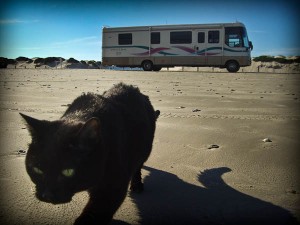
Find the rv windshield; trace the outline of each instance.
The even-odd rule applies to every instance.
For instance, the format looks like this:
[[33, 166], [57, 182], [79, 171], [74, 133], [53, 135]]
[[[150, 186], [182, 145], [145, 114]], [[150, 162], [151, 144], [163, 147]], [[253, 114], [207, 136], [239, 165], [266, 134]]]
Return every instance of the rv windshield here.
[[246, 29], [243, 27], [225, 27], [225, 44], [230, 47], [244, 47], [248, 48], [250, 47]]

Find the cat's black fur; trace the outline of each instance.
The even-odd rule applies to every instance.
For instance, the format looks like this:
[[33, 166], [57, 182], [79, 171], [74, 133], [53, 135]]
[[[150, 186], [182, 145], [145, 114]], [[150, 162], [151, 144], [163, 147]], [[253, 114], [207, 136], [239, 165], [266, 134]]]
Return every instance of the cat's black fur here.
[[88, 190], [90, 198], [81, 215], [76, 219], [75, 224], [106, 224], [110, 222], [114, 214], [125, 198], [130, 181], [132, 191], [140, 192], [144, 189], [141, 179], [141, 169], [151, 152], [155, 129], [155, 124], [160, 111], [154, 111], [148, 97], [140, 93], [138, 88], [121, 83], [116, 85], [102, 95], [90, 94], [83, 94], [74, 101], [59, 120], [53, 121], [38, 120], [22, 114], [28, 125], [32, 139], [26, 158], [26, 168], [29, 175], [36, 186], [36, 197], [42, 201], [57, 204], [70, 202], [74, 194], [84, 190]]

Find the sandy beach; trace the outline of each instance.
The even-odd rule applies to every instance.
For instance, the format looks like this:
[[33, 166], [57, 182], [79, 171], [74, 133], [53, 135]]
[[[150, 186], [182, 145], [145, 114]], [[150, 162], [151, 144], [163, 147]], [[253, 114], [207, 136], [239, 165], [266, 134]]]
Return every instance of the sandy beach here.
[[0, 135], [1, 139], [0, 160], [0, 224], [6, 225], [17, 224], [27, 225], [38, 224], [65, 225], [72, 224], [84, 207], [88, 197], [85, 192], [77, 194], [71, 203], [63, 205], [52, 205], [38, 201], [34, 196], [34, 187], [25, 170], [25, 153], [31, 139], [24, 123], [19, 115], [20, 112], [41, 119], [54, 120], [59, 118], [73, 100], [83, 92], [93, 92], [101, 94], [118, 82], [137, 85], [143, 93], [149, 96], [154, 108], [161, 111], [157, 126], [152, 153], [142, 172], [145, 184], [145, 191], [141, 194], [129, 194], [115, 215], [111, 225], [179, 224], [211, 224], [215, 225], [232, 224], [299, 224], [300, 218], [300, 153], [300, 74], [244, 73], [224, 73], [161, 71], [162, 72], [53, 69], [1, 69], [0, 74]]

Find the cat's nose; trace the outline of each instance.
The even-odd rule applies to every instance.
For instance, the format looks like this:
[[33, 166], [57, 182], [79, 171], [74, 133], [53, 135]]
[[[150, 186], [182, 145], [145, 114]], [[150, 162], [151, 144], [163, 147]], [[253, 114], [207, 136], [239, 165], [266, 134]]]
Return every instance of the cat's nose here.
[[54, 194], [50, 191], [49, 190], [45, 190], [42, 194], [42, 199], [47, 202], [51, 202], [53, 200]]

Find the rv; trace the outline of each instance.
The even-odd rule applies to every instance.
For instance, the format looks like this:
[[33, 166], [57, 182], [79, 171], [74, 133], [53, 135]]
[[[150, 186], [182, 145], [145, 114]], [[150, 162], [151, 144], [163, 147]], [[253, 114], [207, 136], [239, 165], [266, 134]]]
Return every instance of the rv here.
[[242, 67], [251, 65], [251, 56], [252, 44], [248, 39], [246, 28], [242, 23], [237, 22], [235, 23], [205, 24], [181, 25], [138, 26], [132, 27], [103, 27], [102, 34], [102, 64], [105, 66], [130, 67], [141, 67], [146, 71], [158, 71], [163, 67], [185, 66], [196, 67], [215, 67], [226, 68], [230, 72], [237, 72]]

